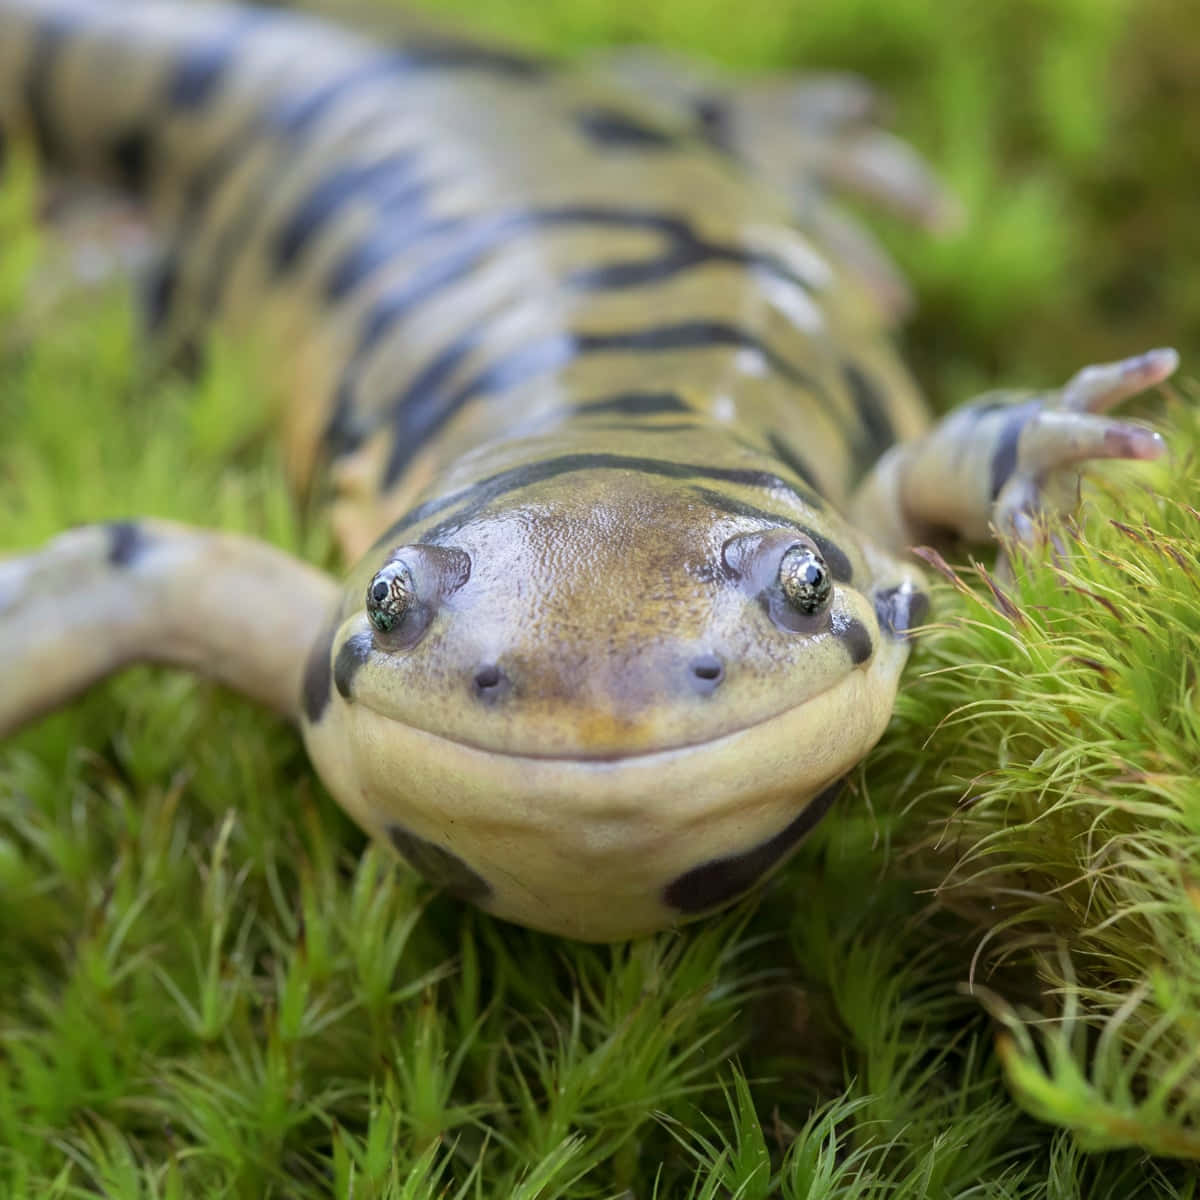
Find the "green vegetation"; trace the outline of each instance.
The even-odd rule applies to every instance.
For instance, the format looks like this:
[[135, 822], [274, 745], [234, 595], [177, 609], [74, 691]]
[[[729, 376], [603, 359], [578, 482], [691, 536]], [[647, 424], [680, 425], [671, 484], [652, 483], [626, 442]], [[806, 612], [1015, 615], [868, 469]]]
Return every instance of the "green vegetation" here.
[[[1200, 427], [1193, 388], [1143, 407], [1171, 440], [1170, 457], [1149, 469], [1110, 468], [1090, 491], [1069, 558], [1025, 564], [1004, 584], [958, 555], [937, 588], [936, 627], [923, 640], [892, 726], [843, 805], [755, 901], [684, 932], [613, 947], [577, 946], [503, 925], [432, 893], [367, 843], [319, 789], [295, 736], [268, 715], [192, 678], [140, 669], [114, 681], [0, 749], [0, 1196], [23, 1198], [519, 1197], [1051, 1200], [1195, 1196], [1200, 1158]], [[1200, 359], [1200, 251], [1191, 187], [1200, 165], [1200, 50], [1184, 36], [1184, 0], [1017, 0], [989, 6], [855, 0], [832, 5], [595, 2], [559, 7], [461, 0], [480, 22], [546, 46], [655, 38], [759, 69], [802, 62], [851, 66], [880, 81], [895, 99], [897, 126], [946, 170], [974, 216], [961, 237], [938, 245], [879, 220], [923, 304], [904, 340], [925, 381], [943, 404], [989, 385], [1054, 383], [1083, 363], [1174, 341], [1190, 374]], [[219, 351], [201, 381], [147, 378], [127, 302], [109, 295], [59, 306], [49, 322], [27, 320], [28, 278], [42, 251], [28, 223], [28, 179], [18, 171], [0, 199], [0, 547], [30, 546], [71, 522], [146, 512], [250, 530], [318, 560], [331, 555], [326, 533], [299, 520], [236, 357]]]

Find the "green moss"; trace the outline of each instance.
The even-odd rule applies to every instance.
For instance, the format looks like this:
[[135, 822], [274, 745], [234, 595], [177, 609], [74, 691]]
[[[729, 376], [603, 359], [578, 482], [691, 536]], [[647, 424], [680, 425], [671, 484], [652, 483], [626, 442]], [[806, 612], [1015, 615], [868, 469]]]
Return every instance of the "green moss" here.
[[[577, 946], [502, 925], [429, 892], [366, 842], [317, 786], [296, 738], [269, 716], [189, 677], [130, 672], [7, 744], [0, 753], [0, 1195], [16, 1197], [719, 1197], [1165, 1197], [1194, 1195], [1200, 1097], [1200, 812], [1198, 434], [1194, 400], [1147, 409], [1171, 435], [1172, 455], [1157, 468], [1106, 470], [1067, 560], [1031, 563], [993, 593], [984, 574], [964, 565], [938, 588], [937, 624], [922, 641], [891, 728], [843, 807], [754, 902], [687, 931], [614, 947]], [[1062, 380], [1083, 362], [1174, 340], [1196, 362], [1196, 237], [1191, 190], [1200, 148], [1185, 112], [1200, 80], [1175, 4], [1031, 0], [989, 6], [705, 4], [535, 6], [492, 0], [460, 6], [493, 27], [553, 47], [654, 38], [757, 68], [812, 62], [865, 69], [896, 96], [897, 124], [947, 170], [974, 214], [960, 239], [937, 245], [880, 222], [925, 306], [905, 341], [941, 403], [992, 383]], [[326, 533], [299, 520], [238, 356], [222, 351], [196, 384], [147, 372], [125, 298], [109, 293], [30, 317], [28, 281], [41, 249], [27, 219], [30, 180], [21, 172], [0, 195], [0, 546], [25, 547], [76, 521], [147, 512], [248, 530], [318, 560], [331, 554]]]

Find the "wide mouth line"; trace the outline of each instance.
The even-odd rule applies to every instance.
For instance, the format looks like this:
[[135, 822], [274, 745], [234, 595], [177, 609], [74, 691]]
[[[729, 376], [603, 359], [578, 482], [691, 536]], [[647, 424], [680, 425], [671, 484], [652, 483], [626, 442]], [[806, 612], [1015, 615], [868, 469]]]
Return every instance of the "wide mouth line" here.
[[500, 749], [486, 746], [458, 737], [425, 729], [384, 713], [369, 703], [361, 702], [361, 706], [376, 716], [432, 738], [458, 746], [480, 754], [491, 755], [507, 759], [587, 765], [606, 765], [640, 761], [713, 746], [770, 723], [810, 705], [841, 685], [848, 676], [844, 676], [799, 703], [778, 710], [762, 718], [698, 741], [683, 742], [630, 752], [615, 752], [607, 754], [553, 754]]

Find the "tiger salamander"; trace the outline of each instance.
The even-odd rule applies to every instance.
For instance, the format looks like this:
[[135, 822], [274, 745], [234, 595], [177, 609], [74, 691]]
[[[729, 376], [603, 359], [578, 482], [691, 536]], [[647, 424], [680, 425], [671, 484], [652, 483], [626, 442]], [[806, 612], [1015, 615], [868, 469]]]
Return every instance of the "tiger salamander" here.
[[280, 422], [296, 487], [323, 496], [350, 571], [344, 583], [257, 540], [148, 519], [80, 527], [0, 566], [0, 732], [11, 731], [129, 662], [154, 660], [202, 671], [296, 719], [320, 778], [353, 818], [436, 883], [504, 918], [581, 939], [615, 939], [673, 925], [732, 902], [777, 867], [835, 800], [840, 782], [883, 733], [927, 591], [908, 547], [938, 529], [981, 540], [995, 528], [1028, 539], [1038, 512], [1061, 507], [1087, 459], [1155, 457], [1158, 435], [1103, 415], [1118, 400], [1166, 378], [1177, 359], [1168, 349], [1085, 370], [1056, 391], [982, 397], [934, 425], [887, 340], [894, 289], [822, 191], [827, 182], [856, 183], [931, 224], [941, 203], [897, 145], [867, 128], [853, 86], [833, 80], [755, 91], [663, 75], [659, 89], [430, 31], [413, 20], [380, 40], [280, 9], [126, 0], [0, 0], [0, 130], [31, 142], [51, 168], [111, 183], [143, 206], [163, 250], [145, 284], [147, 322], [163, 346], [182, 346], [207, 329], [250, 331], [270, 348], [287, 404]]

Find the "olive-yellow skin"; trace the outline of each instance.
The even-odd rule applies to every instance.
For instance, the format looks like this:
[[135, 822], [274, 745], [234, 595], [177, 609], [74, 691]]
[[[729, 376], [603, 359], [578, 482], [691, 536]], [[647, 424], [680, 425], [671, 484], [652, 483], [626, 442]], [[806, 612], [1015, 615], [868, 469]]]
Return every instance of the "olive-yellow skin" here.
[[172, 349], [216, 326], [261, 346], [281, 400], [280, 427], [297, 487], [322, 497], [350, 570], [343, 583], [250, 540], [147, 520], [73, 530], [40, 552], [0, 564], [0, 731], [17, 726], [131, 660], [169, 661], [209, 673], [295, 717], [323, 782], [351, 815], [437, 883], [502, 917], [573, 937], [610, 940], [673, 925], [732, 902], [783, 862], [884, 730], [925, 594], [906, 545], [935, 526], [984, 537], [993, 522], [1019, 534], [1088, 457], [1152, 457], [1155, 435], [1096, 415], [1112, 401], [1169, 375], [1175, 359], [1164, 350], [1086, 373], [1044, 397], [986, 398], [933, 427], [886, 337], [899, 285], [822, 196], [822, 175], [864, 178], [930, 225], [945, 215], [943, 198], [890, 143], [868, 132], [850, 84], [740, 92], [686, 73], [575, 69], [402, 22], [381, 41], [280, 10], [117, 0], [0, 0], [0, 132], [30, 139], [53, 166], [105, 179], [140, 202], [163, 248], [145, 288], [152, 335]]

